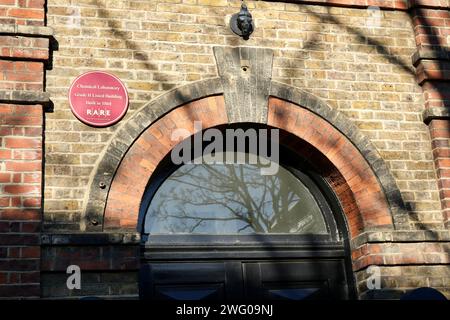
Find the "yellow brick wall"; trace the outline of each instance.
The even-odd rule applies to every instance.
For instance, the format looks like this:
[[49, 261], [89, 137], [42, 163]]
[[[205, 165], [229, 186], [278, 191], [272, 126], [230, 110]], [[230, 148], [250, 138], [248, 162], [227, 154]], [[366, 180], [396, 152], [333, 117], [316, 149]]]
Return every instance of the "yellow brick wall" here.
[[428, 130], [421, 118], [424, 105], [421, 89], [416, 83], [410, 57], [416, 49], [411, 20], [406, 12], [382, 11], [381, 26], [373, 29], [368, 23], [370, 14], [364, 9], [356, 9], [257, 1], [246, 1], [255, 20], [256, 28], [248, 42], [232, 34], [228, 26], [229, 17], [238, 11], [241, 2], [236, 0], [167, 0], [163, 1], [103, 0], [48, 0], [48, 25], [54, 28], [58, 48], [53, 54], [53, 69], [48, 71], [46, 86], [54, 105], [54, 112], [46, 114], [45, 219], [47, 229], [77, 230], [87, 186], [93, 167], [117, 126], [101, 129], [91, 128], [79, 122], [70, 111], [67, 94], [70, 83], [82, 72], [93, 70], [105, 70], [118, 76], [127, 86], [130, 96], [130, 107], [126, 119], [145, 103], [172, 88], [198, 80], [218, 76], [212, 50], [213, 46], [254, 46], [274, 49], [273, 79], [304, 89], [322, 98], [330, 105], [346, 114], [369, 137], [389, 166], [406, 202], [411, 206], [411, 224], [417, 221], [442, 229], [442, 218]]

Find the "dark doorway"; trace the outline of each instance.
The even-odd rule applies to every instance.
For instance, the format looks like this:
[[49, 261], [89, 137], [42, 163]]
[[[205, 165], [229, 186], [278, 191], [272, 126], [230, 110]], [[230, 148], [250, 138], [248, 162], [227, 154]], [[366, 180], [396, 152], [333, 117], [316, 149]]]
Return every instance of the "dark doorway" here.
[[149, 184], [142, 203], [139, 225], [143, 236], [143, 258], [140, 276], [140, 295], [142, 299], [163, 300], [261, 300], [348, 299], [354, 296], [346, 239], [347, 233], [338, 201], [327, 184], [306, 161], [287, 149], [281, 147], [277, 173], [268, 175], [261, 173], [262, 166], [272, 165], [270, 158], [259, 159], [260, 155], [246, 150], [219, 152], [214, 153], [216, 162], [197, 161], [175, 166], [169, 157], [158, 167]]

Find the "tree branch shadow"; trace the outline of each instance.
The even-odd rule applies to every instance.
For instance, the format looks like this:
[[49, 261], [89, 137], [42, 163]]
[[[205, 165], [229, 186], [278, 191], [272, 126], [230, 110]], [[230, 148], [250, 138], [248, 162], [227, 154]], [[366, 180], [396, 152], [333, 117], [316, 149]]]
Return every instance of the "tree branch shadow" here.
[[[122, 30], [120, 24], [120, 20], [115, 19], [111, 16], [109, 11], [97, 0], [94, 3], [98, 9], [98, 14], [100, 18], [107, 19], [107, 24], [110, 31], [114, 36], [114, 37], [119, 39], [125, 43], [126, 50], [131, 50], [133, 54], [133, 60], [136, 60], [144, 64], [145, 69], [148, 71], [153, 71], [158, 70], [158, 66], [150, 62], [150, 54], [138, 46], [138, 44], [129, 38], [129, 36], [126, 31]], [[159, 81], [162, 85], [166, 84], [170, 85], [171, 84], [164, 81], [167, 77], [163, 75], [161, 81]], [[187, 97], [181, 96], [180, 100], [184, 101], [188, 101]], [[195, 119], [195, 115], [191, 115], [191, 119]], [[182, 93], [178, 92], [177, 95], [182, 95]]]

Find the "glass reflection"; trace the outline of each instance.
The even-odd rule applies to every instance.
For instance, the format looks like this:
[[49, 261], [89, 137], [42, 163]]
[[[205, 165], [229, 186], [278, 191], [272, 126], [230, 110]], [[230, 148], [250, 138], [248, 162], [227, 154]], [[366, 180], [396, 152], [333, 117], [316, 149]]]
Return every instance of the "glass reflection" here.
[[217, 163], [211, 164], [203, 163], [201, 164], [185, 164], [179, 168], [163, 182], [155, 194], [148, 209], [145, 222], [145, 232], [151, 234], [193, 234], [230, 235], [287, 233], [292, 234], [327, 234], [327, 229], [320, 208], [308, 188], [296, 177], [292, 173], [280, 166], [277, 175], [261, 175], [261, 165], [257, 164]]

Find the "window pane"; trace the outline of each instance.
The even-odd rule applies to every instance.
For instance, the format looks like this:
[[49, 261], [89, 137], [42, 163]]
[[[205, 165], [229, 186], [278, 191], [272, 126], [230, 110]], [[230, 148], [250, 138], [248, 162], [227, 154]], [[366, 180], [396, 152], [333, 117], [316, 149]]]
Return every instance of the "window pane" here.
[[151, 234], [199, 234], [220, 235], [271, 234], [275, 233], [294, 234], [327, 234], [327, 228], [320, 207], [307, 187], [296, 177], [292, 173], [280, 166], [278, 172], [273, 175], [261, 175], [261, 167], [267, 167], [267, 158], [265, 165], [255, 164], [220, 163], [208, 164], [187, 164], [180, 167], [168, 178], [160, 186], [153, 198], [147, 212], [145, 224], [145, 232]]

